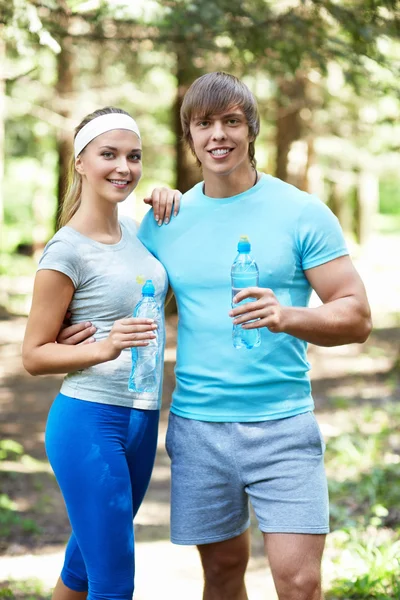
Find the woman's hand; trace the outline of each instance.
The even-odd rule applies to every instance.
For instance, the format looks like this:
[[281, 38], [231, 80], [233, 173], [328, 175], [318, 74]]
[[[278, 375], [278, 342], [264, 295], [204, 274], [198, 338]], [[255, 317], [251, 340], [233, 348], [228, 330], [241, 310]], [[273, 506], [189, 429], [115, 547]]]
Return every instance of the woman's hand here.
[[163, 223], [168, 224], [171, 218], [172, 210], [175, 217], [179, 213], [181, 196], [182, 196], [181, 191], [164, 187], [163, 187], [161, 188], [155, 188], [149, 197], [144, 198], [144, 203], [149, 204], [153, 209], [154, 217], [160, 227]]
[[[284, 319], [286, 307], [281, 306], [272, 290], [268, 288], [251, 287], [242, 290], [234, 297], [233, 302], [238, 304], [243, 300], [247, 298], [254, 298], [255, 300], [233, 308], [228, 315], [234, 318], [233, 324], [242, 324], [243, 329], [250, 329], [266, 327], [273, 333], [279, 333], [284, 331]], [[256, 320], [250, 323], [248, 321]]]
[[84, 322], [71, 325], [70, 322], [71, 313], [67, 311], [61, 329], [57, 337], [56, 342], [60, 344], [70, 345], [85, 344], [95, 342], [95, 338], [93, 336], [96, 331], [96, 327], [90, 322]]
[[123, 350], [127, 348], [148, 346], [150, 340], [156, 338], [156, 333], [157, 325], [152, 319], [136, 318], [132, 317], [119, 320], [115, 322], [107, 338], [98, 343], [103, 346], [104, 352], [104, 361], [113, 360], [119, 356]]

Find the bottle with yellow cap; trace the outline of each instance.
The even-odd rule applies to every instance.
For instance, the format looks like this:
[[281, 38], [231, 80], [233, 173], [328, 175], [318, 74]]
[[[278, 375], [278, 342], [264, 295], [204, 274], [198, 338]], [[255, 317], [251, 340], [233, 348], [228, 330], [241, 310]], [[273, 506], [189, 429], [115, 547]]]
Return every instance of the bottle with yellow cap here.
[[[232, 298], [240, 291], [244, 288], [253, 287], [258, 287], [259, 283], [259, 271], [255, 261], [250, 254], [251, 250], [251, 245], [248, 236], [242, 234], [237, 247], [238, 253], [233, 263], [231, 270]], [[260, 345], [261, 338], [259, 329], [243, 329], [241, 324], [233, 325], [233, 330], [232, 334], [234, 347], [239, 349], [242, 348], [251, 349]], [[255, 300], [255, 298], [245, 298], [239, 305], [250, 302]], [[238, 306], [238, 304], [232, 304], [232, 307]]]

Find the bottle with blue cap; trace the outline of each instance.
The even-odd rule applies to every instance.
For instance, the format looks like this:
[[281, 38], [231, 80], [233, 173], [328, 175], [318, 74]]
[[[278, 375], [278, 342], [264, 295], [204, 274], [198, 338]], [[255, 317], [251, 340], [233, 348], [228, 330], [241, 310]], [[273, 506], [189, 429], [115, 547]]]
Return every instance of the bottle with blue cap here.
[[[258, 287], [259, 283], [259, 271], [255, 261], [250, 254], [251, 250], [251, 245], [248, 236], [242, 234], [237, 247], [238, 253], [233, 263], [231, 270], [232, 298], [244, 288], [253, 287]], [[238, 349], [242, 348], [251, 349], [259, 346], [261, 342], [261, 338], [259, 329], [243, 329], [241, 324], [233, 325], [233, 346]], [[233, 307], [246, 303], [254, 301], [254, 298], [247, 298], [238, 304], [232, 304]]]
[[[147, 346], [131, 348], [132, 362], [132, 366], [131, 373], [128, 384], [128, 389], [133, 392], [142, 393], [153, 393], [158, 391], [160, 379], [159, 358], [159, 328], [154, 332], [156, 337], [148, 340], [149, 342]], [[133, 316], [139, 318], [152, 318], [159, 327], [162, 319], [159, 307], [155, 299], [155, 289], [152, 280], [147, 280], [142, 288], [142, 297], [134, 309]]]

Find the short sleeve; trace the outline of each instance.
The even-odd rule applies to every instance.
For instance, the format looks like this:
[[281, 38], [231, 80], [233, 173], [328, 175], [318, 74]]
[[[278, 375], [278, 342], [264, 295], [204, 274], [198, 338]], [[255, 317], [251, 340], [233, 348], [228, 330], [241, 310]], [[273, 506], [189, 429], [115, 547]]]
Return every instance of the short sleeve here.
[[78, 254], [74, 247], [66, 241], [54, 238], [49, 241], [39, 262], [38, 270], [45, 270], [45, 269], [58, 271], [68, 276], [77, 290], [81, 277], [80, 259]]
[[341, 256], [348, 255], [349, 253], [339, 221], [329, 208], [320, 200], [311, 195], [307, 204], [303, 209], [298, 220], [297, 237], [297, 246], [303, 271], [323, 264]]

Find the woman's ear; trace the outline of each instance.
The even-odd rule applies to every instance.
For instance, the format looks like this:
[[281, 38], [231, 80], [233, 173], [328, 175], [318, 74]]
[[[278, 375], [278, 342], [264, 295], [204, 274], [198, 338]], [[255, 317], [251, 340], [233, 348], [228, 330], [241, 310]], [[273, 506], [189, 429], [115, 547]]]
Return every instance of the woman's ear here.
[[77, 172], [81, 175], [84, 175], [84, 168], [81, 159], [80, 154], [75, 160], [75, 168]]

